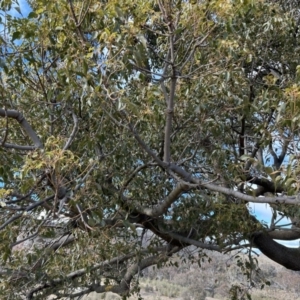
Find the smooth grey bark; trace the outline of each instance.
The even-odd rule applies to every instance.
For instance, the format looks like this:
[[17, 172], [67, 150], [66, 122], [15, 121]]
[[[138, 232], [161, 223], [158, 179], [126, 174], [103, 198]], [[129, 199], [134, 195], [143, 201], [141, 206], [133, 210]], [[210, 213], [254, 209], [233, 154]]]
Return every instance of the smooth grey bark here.
[[265, 232], [258, 232], [253, 234], [252, 238], [255, 246], [264, 254], [272, 260], [287, 268], [288, 269], [296, 271], [300, 271], [300, 248], [289, 248], [282, 245], [276, 242]]
[[[22, 113], [19, 112], [15, 110], [12, 110], [0, 109], [0, 117], [7, 118], [12, 118], [16, 120], [21, 126], [22, 127], [33, 142], [34, 144], [34, 148], [43, 148], [43, 145], [40, 139], [29, 123], [27, 122]], [[31, 150], [31, 146], [22, 146], [10, 144], [5, 144], [4, 142], [4, 147], [20, 149], [21, 150]], [[23, 149], [22, 148], [22, 147], [27, 147]]]
[[268, 232], [268, 235], [273, 239], [284, 240], [289, 241], [293, 240], [300, 239], [300, 233], [298, 230], [300, 229], [295, 230], [295, 231], [291, 229], [292, 230], [285, 231], [287, 230], [280, 230], [272, 231]]

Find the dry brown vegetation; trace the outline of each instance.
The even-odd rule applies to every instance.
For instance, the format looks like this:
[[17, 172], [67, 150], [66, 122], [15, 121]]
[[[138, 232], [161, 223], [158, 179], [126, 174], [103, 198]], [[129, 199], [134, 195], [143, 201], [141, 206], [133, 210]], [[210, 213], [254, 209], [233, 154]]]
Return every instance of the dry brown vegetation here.
[[[217, 253], [210, 255], [211, 260], [205, 259], [201, 266], [188, 262], [182, 263], [177, 267], [174, 265], [165, 266], [161, 268], [148, 268], [140, 279], [141, 287], [141, 296], [145, 299], [162, 300], [171, 299], [194, 300], [203, 300], [207, 297], [212, 297], [218, 299], [231, 299], [230, 292], [233, 286], [237, 286], [241, 288], [241, 292], [237, 295], [239, 299], [243, 299], [243, 292], [249, 292], [253, 300], [258, 300], [262, 299], [267, 300], [276, 299], [293, 300], [300, 299], [300, 273], [296, 272], [290, 271], [268, 259], [263, 255], [257, 257], [259, 268], [250, 276], [255, 287], [252, 287], [247, 277], [243, 273], [242, 268], [237, 267], [237, 259], [242, 263], [247, 261], [247, 256], [242, 254], [234, 255], [221, 255]], [[270, 287], [266, 283], [262, 290], [260, 286], [269, 281]], [[138, 299], [135, 296], [130, 299]]]

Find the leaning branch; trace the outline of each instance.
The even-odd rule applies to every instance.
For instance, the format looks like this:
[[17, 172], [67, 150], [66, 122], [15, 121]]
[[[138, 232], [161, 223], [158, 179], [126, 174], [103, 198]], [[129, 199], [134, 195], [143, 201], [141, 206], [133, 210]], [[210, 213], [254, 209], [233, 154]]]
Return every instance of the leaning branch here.
[[68, 297], [75, 298], [79, 297], [94, 291], [97, 293], [113, 292], [114, 293], [125, 296], [128, 294], [133, 277], [144, 269], [152, 265], [160, 263], [168, 259], [168, 255], [178, 252], [179, 248], [177, 246], [164, 254], [166, 255], [157, 255], [145, 258], [129, 267], [120, 283], [115, 285], [109, 285], [109, 286], [101, 284], [93, 283], [87, 288], [79, 292], [72, 294], [63, 294], [59, 296]]
[[299, 248], [289, 248], [274, 241], [267, 233], [263, 232], [258, 232], [253, 234], [252, 239], [255, 246], [259, 248], [260, 251], [272, 260], [280, 264], [289, 269], [296, 271], [300, 271], [300, 252]]
[[[125, 255], [116, 257], [110, 260], [107, 260], [103, 262], [96, 264], [93, 266], [89, 268], [83, 268], [70, 273], [63, 278], [49, 279], [50, 280], [41, 284], [40, 284], [30, 291], [27, 295], [27, 299], [33, 299], [34, 295], [35, 294], [49, 288], [52, 288], [60, 285], [67, 281], [76, 279], [77, 278], [84, 275], [89, 272], [95, 271], [101, 268], [108, 266], [112, 267], [116, 265], [124, 262], [136, 256], [136, 253], [132, 253]], [[169, 246], [168, 245], [166, 246], [154, 248], [153, 251], [161, 252], [165, 252], [169, 250]], [[145, 253], [145, 254], [149, 253], [147, 249], [140, 251], [141, 254]], [[102, 290], [99, 286], [99, 291], [96, 292], [102, 292]], [[96, 288], [96, 286], [93, 287]]]
[[3, 147], [9, 148], [13, 148], [23, 150], [30, 150], [38, 148], [43, 148], [43, 145], [41, 141], [36, 133], [31, 126], [26, 120], [23, 115], [19, 112], [15, 110], [10, 110], [0, 109], [0, 117], [7, 118], [12, 118], [18, 121], [18, 122], [28, 135], [33, 142], [35, 147], [31, 146], [21, 146], [12, 144], [4, 143]]
[[159, 263], [166, 260], [168, 256], [164, 256], [156, 255], [144, 259], [128, 268], [123, 279], [121, 280], [120, 284], [111, 286], [109, 287], [102, 285], [91, 285], [92, 289], [98, 293], [103, 293], [109, 291], [116, 293], [120, 295], [127, 295], [129, 291], [131, 282], [134, 276], [135, 275], [146, 268]]
[[210, 182], [204, 182], [195, 177], [190, 173], [186, 171], [182, 168], [175, 164], [171, 164], [168, 168], [169, 170], [174, 172], [182, 178], [182, 182], [192, 187], [204, 187], [212, 191], [219, 192], [225, 195], [232, 196], [243, 201], [248, 202], [260, 203], [279, 204], [300, 205], [300, 199], [296, 196], [288, 196], [282, 195], [284, 196], [268, 197], [257, 197], [248, 195], [233, 189], [224, 187]]
[[283, 240], [288, 241], [295, 240], [300, 238], [300, 234], [299, 229], [293, 228], [296, 226], [292, 226], [292, 228], [288, 228], [286, 229], [288, 230], [283, 229], [271, 231], [268, 232], [268, 235], [273, 239]]
[[219, 192], [226, 195], [234, 197], [247, 202], [261, 203], [278, 204], [300, 205], [300, 202], [297, 196], [288, 196], [266, 197], [256, 197], [245, 194], [242, 193], [232, 189], [227, 188], [213, 184], [203, 182], [199, 182], [199, 186], [202, 186], [208, 188], [209, 190]]

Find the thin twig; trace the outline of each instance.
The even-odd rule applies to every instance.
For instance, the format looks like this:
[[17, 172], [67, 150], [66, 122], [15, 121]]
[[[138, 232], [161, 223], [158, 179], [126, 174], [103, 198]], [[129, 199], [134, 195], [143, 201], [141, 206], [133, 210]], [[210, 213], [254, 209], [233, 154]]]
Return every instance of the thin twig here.
[[87, 42], [86, 41], [86, 40], [83, 33], [82, 32], [82, 31], [80, 26], [83, 20], [79, 23], [76, 16], [73, 5], [72, 0], [68, 0], [70, 7], [74, 22], [78, 32], [80, 36], [83, 43]]

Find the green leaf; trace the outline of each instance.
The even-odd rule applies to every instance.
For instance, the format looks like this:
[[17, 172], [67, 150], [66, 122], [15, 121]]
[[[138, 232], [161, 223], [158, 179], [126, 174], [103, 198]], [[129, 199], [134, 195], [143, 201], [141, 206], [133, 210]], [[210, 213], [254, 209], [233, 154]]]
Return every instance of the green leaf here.
[[285, 184], [287, 187], [288, 188], [294, 183], [297, 181], [293, 178], [288, 178], [285, 182]]
[[37, 13], [36, 13], [33, 11], [31, 11], [28, 15], [28, 19], [32, 19], [37, 18]]
[[15, 6], [14, 8], [21, 16], [22, 14], [21, 10], [19, 6]]
[[12, 41], [14, 41], [20, 39], [22, 37], [22, 33], [18, 31], [17, 31], [13, 33], [12, 36]]

